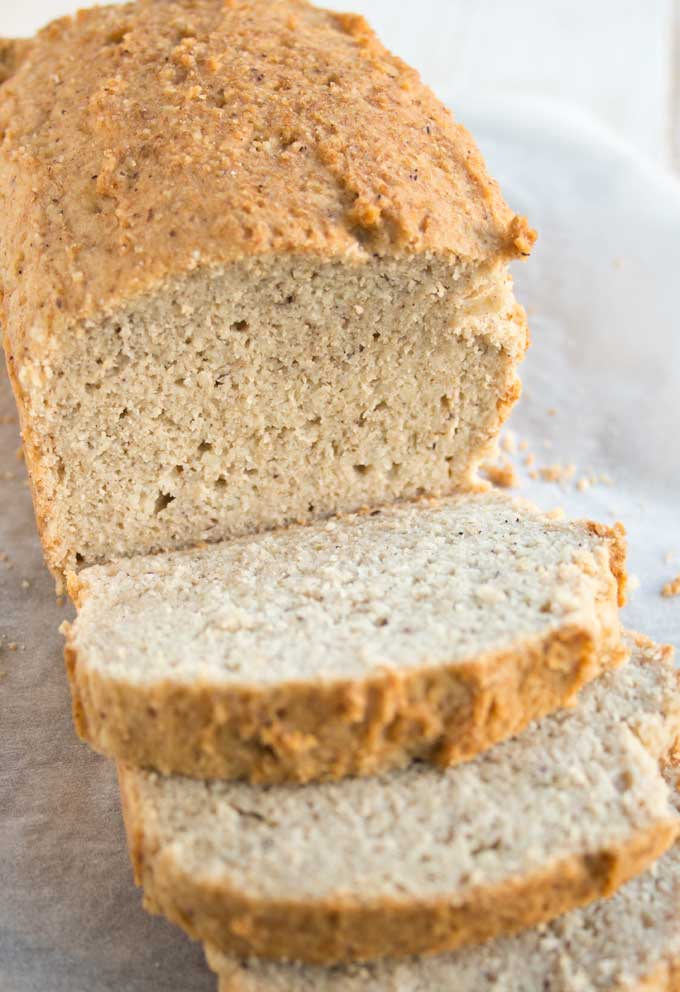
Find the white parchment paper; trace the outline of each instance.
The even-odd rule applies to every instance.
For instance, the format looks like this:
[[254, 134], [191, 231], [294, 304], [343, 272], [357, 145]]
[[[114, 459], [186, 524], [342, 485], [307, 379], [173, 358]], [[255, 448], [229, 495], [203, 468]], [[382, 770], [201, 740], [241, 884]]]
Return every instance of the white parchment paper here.
[[[547, 508], [561, 504], [570, 514], [626, 523], [630, 540], [630, 568], [641, 580], [626, 611], [626, 623], [680, 647], [680, 599], [661, 599], [660, 588], [680, 567], [680, 190], [588, 121], [557, 105], [513, 102], [490, 111], [471, 107], [459, 113], [476, 135], [510, 202], [538, 227], [542, 236], [530, 263], [517, 269], [518, 292], [529, 311], [534, 344], [524, 368], [525, 395], [511, 425], [534, 453], [538, 466], [575, 463], [578, 477], [592, 473], [609, 475], [614, 483], [579, 491], [571, 481], [563, 487], [525, 478], [521, 492]], [[43, 567], [22, 465], [14, 456], [20, 439], [5, 378], [0, 383], [0, 772], [0, 992], [201, 992], [215, 987], [198, 948], [167, 923], [144, 915], [131, 878], [111, 765], [78, 742], [72, 730], [58, 624], [70, 610], [55, 603], [52, 580]]]

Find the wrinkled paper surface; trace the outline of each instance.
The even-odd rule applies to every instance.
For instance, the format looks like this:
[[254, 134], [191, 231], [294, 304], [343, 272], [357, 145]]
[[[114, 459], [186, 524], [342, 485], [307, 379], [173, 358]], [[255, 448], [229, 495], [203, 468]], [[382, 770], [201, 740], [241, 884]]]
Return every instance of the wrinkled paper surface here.
[[[577, 475], [562, 487], [523, 476], [522, 492], [546, 508], [563, 505], [569, 514], [625, 523], [630, 537], [630, 569], [641, 581], [625, 613], [627, 624], [680, 646], [680, 599], [661, 599], [660, 587], [680, 571], [680, 189], [590, 122], [561, 107], [514, 102], [491, 112], [472, 108], [461, 116], [475, 133], [512, 206], [530, 217], [542, 234], [531, 262], [516, 269], [518, 295], [528, 308], [534, 344], [523, 370], [525, 395], [510, 424], [535, 455], [537, 467], [574, 463]], [[5, 377], [0, 384], [0, 554], [0, 710], [0, 992], [159, 992], [214, 989], [200, 949], [164, 921], [145, 915], [131, 878], [113, 769], [77, 740], [72, 729], [58, 624], [71, 610], [55, 602], [53, 582], [43, 566], [22, 462], [15, 457], [20, 438]], [[612, 483], [578, 491], [574, 481], [591, 473], [610, 476]]]

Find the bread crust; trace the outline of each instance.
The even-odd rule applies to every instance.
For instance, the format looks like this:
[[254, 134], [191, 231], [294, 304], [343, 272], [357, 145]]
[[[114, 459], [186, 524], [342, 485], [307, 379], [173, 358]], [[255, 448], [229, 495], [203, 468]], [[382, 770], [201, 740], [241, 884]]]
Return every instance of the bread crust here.
[[0, 38], [0, 85], [8, 80], [17, 70], [29, 52], [33, 42], [29, 39], [10, 39]]
[[[0, 192], [4, 205], [0, 260], [4, 283], [3, 324], [21, 366], [25, 350], [34, 356], [47, 350], [49, 339], [73, 332], [75, 319], [112, 312], [118, 305], [194, 269], [265, 254], [312, 254], [362, 263], [376, 254], [435, 253], [489, 266], [528, 254], [536, 234], [505, 203], [472, 138], [422, 83], [417, 73], [383, 47], [362, 17], [319, 10], [302, 0], [172, 0], [171, 4], [141, 0], [134, 4], [87, 9], [49, 24], [34, 38], [28, 56], [15, 66], [0, 94], [0, 128], [5, 134], [0, 162]], [[40, 250], [26, 240], [29, 229], [40, 230]]]
[[[617, 610], [625, 584], [625, 545], [622, 529], [588, 524], [609, 547], [609, 570], [614, 579], [596, 606], [595, 623], [569, 623], [534, 638], [523, 638], [510, 649], [486, 653], [455, 663], [383, 671], [361, 679], [329, 681], [291, 681], [276, 685], [238, 686], [206, 681], [173, 682], [170, 678], [147, 686], [111, 676], [89, 665], [79, 652], [73, 626], [64, 624], [66, 666], [72, 693], [74, 723], [80, 737], [101, 753], [130, 764], [198, 778], [242, 779], [265, 784], [335, 780], [351, 775], [368, 775], [399, 767], [416, 758], [447, 767], [466, 760], [524, 729], [530, 721], [570, 704], [584, 684], [626, 659]], [[68, 586], [76, 605], [84, 593], [82, 580], [73, 575]]]
[[631, 835], [621, 845], [559, 860], [534, 873], [491, 886], [471, 888], [454, 902], [445, 898], [407, 901], [384, 899], [364, 904], [347, 897], [309, 902], [256, 900], [230, 888], [227, 881], [201, 882], [183, 872], [174, 859], [172, 846], [160, 849], [156, 840], [145, 831], [140, 799], [131, 774], [121, 764], [119, 776], [129, 848], [137, 884], [143, 887], [145, 909], [165, 916], [192, 936], [234, 957], [254, 956], [329, 965], [355, 961], [445, 952], [538, 925], [575, 908], [612, 895], [626, 881], [639, 874], [671, 846], [678, 834], [677, 819], [660, 821]]
[[[680, 992], [680, 959], [673, 957], [660, 964], [649, 975], [642, 977], [634, 987], [628, 984], [611, 986], [608, 992]], [[228, 975], [218, 975], [218, 992], [256, 992], [257, 984], [251, 975], [247, 978], [247, 985], [243, 983], [241, 975], [235, 971]], [[449, 989], [436, 991], [438, 992], [456, 992], [453, 987]]]
[[[661, 962], [648, 974], [639, 978], [634, 986], [628, 983], [622, 985], [618, 982], [610, 987], [606, 992], [680, 992], [680, 958], [674, 955], [669, 955], [667, 959]], [[256, 992], [259, 984], [252, 974], [248, 974], [244, 983], [242, 974], [237, 968], [233, 968], [229, 974], [218, 974], [218, 992]], [[456, 992], [453, 986], [449, 989], [438, 989], [437, 992]], [[210, 954], [208, 952], [210, 967], [217, 968], [210, 960]], [[268, 991], [263, 988], [263, 992]]]
[[75, 727], [80, 737], [100, 752], [133, 765], [199, 778], [242, 779], [261, 784], [335, 780], [351, 775], [369, 775], [402, 766], [415, 757], [443, 766], [453, 766], [520, 732], [530, 721], [569, 704], [586, 683], [627, 658], [624, 646], [611, 643], [605, 651], [588, 628], [568, 627], [517, 646], [516, 650], [486, 654], [467, 662], [402, 672], [388, 671], [357, 682], [290, 682], [276, 687], [232, 687], [211, 683], [173, 684], [170, 680], [148, 687], [113, 680], [81, 665], [66, 624], [65, 662], [71, 686]]

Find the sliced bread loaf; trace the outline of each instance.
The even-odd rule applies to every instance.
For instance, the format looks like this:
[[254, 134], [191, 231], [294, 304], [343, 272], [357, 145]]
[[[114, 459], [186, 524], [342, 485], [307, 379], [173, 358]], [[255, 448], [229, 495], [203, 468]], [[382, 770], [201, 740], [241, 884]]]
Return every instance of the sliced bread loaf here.
[[679, 823], [662, 770], [680, 731], [680, 698], [677, 676], [666, 653], [640, 641], [629, 664], [606, 674], [583, 691], [575, 707], [537, 721], [524, 733], [464, 765], [442, 772], [418, 764], [382, 777], [313, 785], [263, 787], [171, 777], [120, 766], [120, 778], [130, 850], [137, 880], [144, 887], [146, 907], [181, 925], [190, 935], [231, 954], [330, 963], [449, 950], [526, 928], [613, 892], [664, 852], [677, 837]]
[[611, 898], [572, 912], [545, 926], [445, 955], [330, 967], [288, 964], [253, 959], [239, 963], [212, 948], [207, 949], [208, 962], [220, 977], [219, 992], [677, 992], [680, 987], [680, 845], [676, 845], [642, 875], [628, 882]]
[[416, 757], [453, 765], [516, 733], [532, 719], [568, 703], [586, 681], [623, 659], [617, 604], [622, 595], [624, 546], [621, 530], [551, 519], [527, 504], [492, 494], [413, 503], [182, 553], [129, 560], [88, 569], [71, 578], [69, 588], [80, 609], [75, 625], [64, 628], [77, 729], [95, 748], [129, 763], [200, 777], [245, 778], [262, 782], [321, 779], [380, 771]]
[[23, 61], [15, 44], [0, 53], [0, 283], [0, 312], [7, 358], [19, 409], [36, 512], [48, 562], [56, 573], [99, 561], [215, 540], [420, 493], [441, 494], [474, 482], [475, 472], [519, 394], [517, 367], [529, 343], [525, 315], [514, 298], [507, 262], [529, 254], [535, 234], [504, 202], [472, 139], [406, 64], [383, 48], [362, 17], [316, 9], [302, 0], [175, 0], [171, 3], [139, 1], [87, 9], [41, 30]]

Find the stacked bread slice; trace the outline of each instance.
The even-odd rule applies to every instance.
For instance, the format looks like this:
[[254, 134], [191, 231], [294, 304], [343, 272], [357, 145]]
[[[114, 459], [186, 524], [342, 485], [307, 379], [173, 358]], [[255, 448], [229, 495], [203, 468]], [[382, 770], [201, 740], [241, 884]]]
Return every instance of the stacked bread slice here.
[[[668, 650], [621, 630], [618, 615], [625, 579], [622, 531], [541, 514], [528, 504], [491, 493], [406, 504], [191, 551], [121, 561], [87, 569], [70, 581], [80, 615], [65, 632], [77, 727], [86, 739], [117, 760], [130, 853], [146, 905], [205, 943], [224, 990], [347, 989], [495, 988], [481, 977], [501, 970], [508, 989], [541, 990], [549, 961], [532, 962], [532, 949], [545, 941], [596, 989], [602, 965], [592, 960], [621, 912], [605, 901], [623, 887], [622, 906], [638, 886], [651, 906], [670, 902], [658, 874], [642, 875], [675, 844], [680, 826], [669, 770], [680, 729], [680, 692]], [[624, 941], [610, 964], [617, 975], [646, 952], [634, 920], [635, 947]], [[676, 944], [658, 939], [658, 967], [665, 967]], [[595, 944], [571, 937], [582, 916]]]
[[617, 607], [623, 595], [625, 546], [621, 530], [548, 518], [528, 505], [491, 493], [393, 506], [187, 552], [131, 559], [87, 569], [70, 579], [69, 590], [80, 611], [74, 628], [66, 627], [68, 665], [79, 733], [108, 756], [168, 772], [266, 782], [306, 781], [380, 772], [418, 758], [450, 766], [521, 730], [530, 721], [570, 702], [582, 685], [625, 658]]
[[508, 263], [529, 253], [535, 234], [505, 203], [471, 138], [406, 66], [382, 47], [361, 17], [318, 10], [302, 0], [135, 0], [56, 22], [29, 43], [0, 43], [0, 304], [8, 366], [19, 408], [38, 524], [48, 563], [78, 606], [77, 620], [64, 628], [76, 727], [86, 742], [117, 762], [131, 857], [146, 904], [204, 943], [223, 992], [601, 992], [676, 988], [680, 982], [679, 817], [672, 766], [680, 725], [680, 693], [668, 650], [620, 629], [626, 567], [623, 529], [553, 516], [483, 488], [475, 475], [519, 394], [517, 369], [528, 343], [525, 315], [514, 299]]

